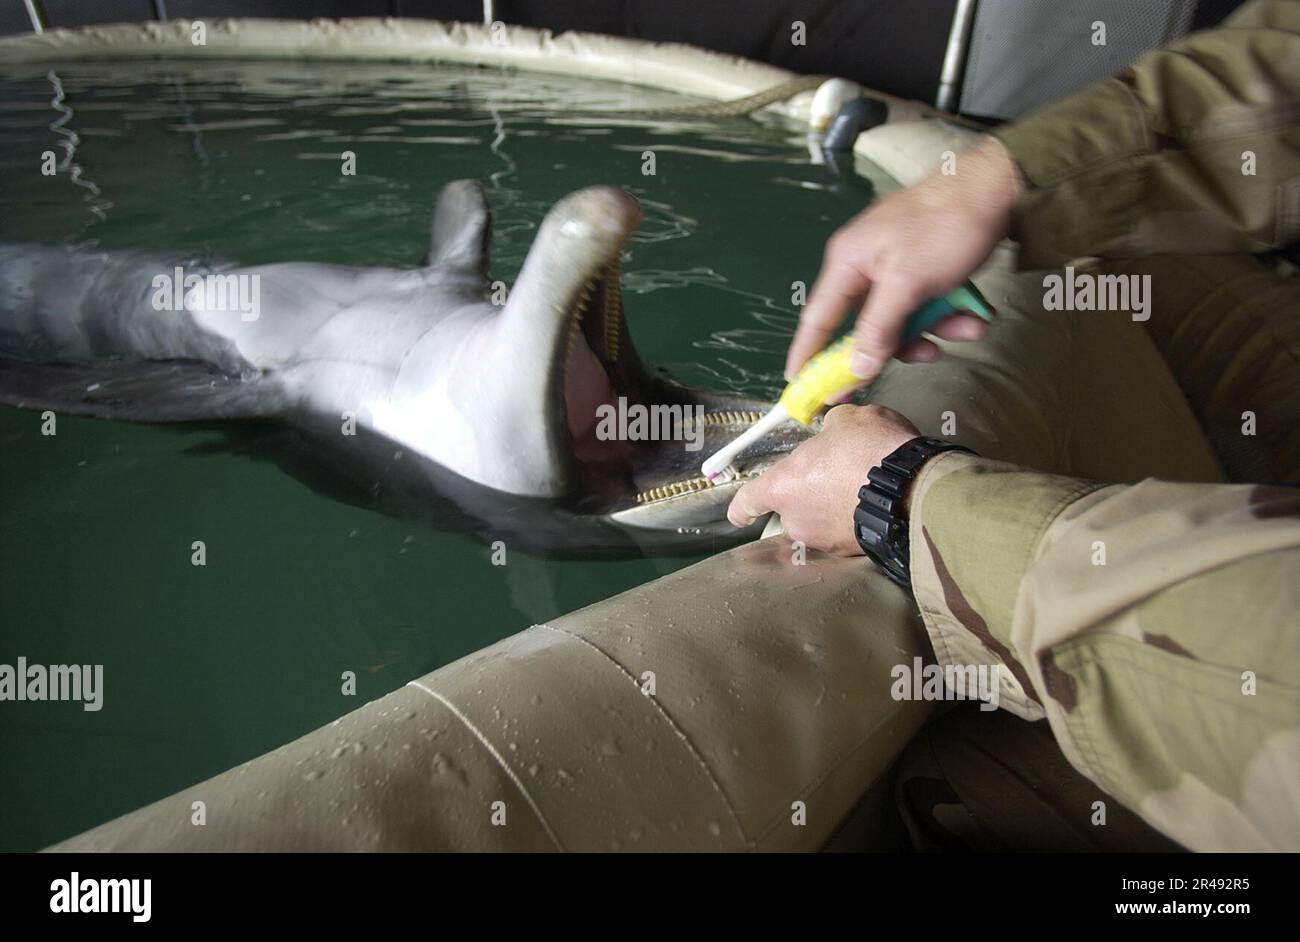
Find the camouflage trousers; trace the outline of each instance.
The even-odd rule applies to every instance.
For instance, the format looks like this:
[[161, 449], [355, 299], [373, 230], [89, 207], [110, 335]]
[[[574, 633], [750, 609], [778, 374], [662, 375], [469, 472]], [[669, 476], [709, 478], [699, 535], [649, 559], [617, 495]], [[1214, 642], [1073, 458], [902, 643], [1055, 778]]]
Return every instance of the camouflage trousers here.
[[[1246, 256], [1198, 257], [1162, 256], [1079, 267], [1087, 274], [1147, 279], [1145, 313], [1124, 324], [1110, 312], [1040, 310], [1015, 275], [1004, 292], [996, 283], [980, 285], [1001, 307], [1008, 330], [982, 351], [958, 351], [946, 370], [933, 373], [937, 386], [952, 381], [954, 390], [997, 361], [991, 382], [1007, 384], [1006, 408], [965, 430], [968, 442], [984, 455], [1038, 471], [1124, 484], [1152, 476], [1167, 481], [1300, 483], [1300, 281]], [[908, 749], [897, 766], [896, 799], [913, 844], [917, 849], [1170, 850], [1178, 847], [1070, 765], [1046, 722], [1029, 722], [1002, 711], [985, 714], [967, 704], [936, 717]], [[928, 434], [946, 434], [938, 422], [925, 423], [936, 389], [902, 381], [880, 383], [871, 398], [906, 413]], [[1034, 702], [1019, 715], [1043, 715]], [[1170, 641], [1167, 650], [1188, 655]]]

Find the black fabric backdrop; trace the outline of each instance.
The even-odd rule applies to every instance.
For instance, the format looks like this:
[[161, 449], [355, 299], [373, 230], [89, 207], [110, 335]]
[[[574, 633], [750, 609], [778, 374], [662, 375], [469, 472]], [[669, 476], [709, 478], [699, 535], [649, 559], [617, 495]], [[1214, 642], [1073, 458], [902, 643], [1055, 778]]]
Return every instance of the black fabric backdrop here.
[[[955, 0], [496, 0], [497, 17], [507, 22], [552, 29], [592, 31], [662, 41], [679, 41], [768, 62], [799, 72], [841, 75], [896, 95], [933, 102]], [[481, 20], [481, 0], [164, 0], [171, 18], [246, 16], [289, 18], [364, 16], [402, 16], [452, 20]], [[48, 28], [153, 18], [153, 0], [36, 0]], [[22, 32], [29, 28], [22, 0], [0, 0], [0, 33]], [[1217, 22], [1242, 0], [1201, 0], [1194, 25], [1198, 28]], [[794, 46], [791, 40], [794, 21], [806, 23], [806, 45]]]

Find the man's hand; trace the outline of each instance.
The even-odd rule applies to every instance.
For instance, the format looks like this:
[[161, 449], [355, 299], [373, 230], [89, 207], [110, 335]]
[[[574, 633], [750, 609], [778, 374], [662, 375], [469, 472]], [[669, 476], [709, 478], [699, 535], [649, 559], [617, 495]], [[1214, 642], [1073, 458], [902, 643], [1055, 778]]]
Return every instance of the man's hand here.
[[[786, 361], [786, 378], [791, 379], [807, 359], [824, 347], [851, 307], [860, 308], [855, 331], [855, 351], [851, 369], [866, 382], [875, 378], [894, 354], [907, 361], [928, 361], [938, 356], [939, 348], [924, 338], [898, 350], [905, 320], [921, 303], [954, 289], [985, 261], [1008, 231], [1013, 208], [1023, 188], [1015, 162], [1000, 142], [990, 137], [985, 142], [956, 156], [955, 172], [949, 175], [937, 172], [918, 183], [878, 201], [844, 225], [828, 240], [823, 265], [803, 311]], [[986, 324], [974, 315], [954, 315], [928, 332], [949, 341], [976, 340], [984, 336]]]
[[853, 518], [859, 488], [866, 483], [869, 470], [902, 445], [921, 434], [905, 417], [885, 407], [841, 405], [827, 412], [822, 431], [806, 441], [759, 478], [739, 489], [728, 509], [728, 520], [737, 527], [747, 526], [758, 517], [773, 511], [780, 515], [787, 535], [810, 547], [843, 556], [862, 554], [854, 533]]

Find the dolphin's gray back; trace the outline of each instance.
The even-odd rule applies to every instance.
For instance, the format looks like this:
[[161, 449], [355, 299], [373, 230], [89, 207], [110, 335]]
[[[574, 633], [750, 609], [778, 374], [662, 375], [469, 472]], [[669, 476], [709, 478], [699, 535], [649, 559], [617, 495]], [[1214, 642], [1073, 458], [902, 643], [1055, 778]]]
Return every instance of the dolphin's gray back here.
[[[412, 349], [454, 352], [486, 317], [475, 301], [483, 292], [482, 276], [459, 267], [401, 270], [293, 262], [239, 268], [226, 261], [144, 252], [23, 244], [0, 246], [0, 402], [104, 417], [159, 421], [277, 415], [297, 410], [338, 417], [346, 413], [394, 417], [410, 411], [411, 402], [393, 396], [403, 372], [419, 396], [437, 375], [428, 358], [412, 362]], [[189, 296], [185, 279], [195, 275], [255, 289], [255, 311], [205, 307], [204, 292]]]
[[118, 251], [26, 244], [0, 244], [0, 403], [35, 409], [138, 421], [169, 422], [273, 416], [286, 410], [292, 399], [278, 383], [262, 378], [229, 338], [202, 326], [188, 309], [157, 309], [154, 281], [159, 275], [174, 276], [177, 269], [190, 274], [213, 274], [231, 270], [230, 263], [134, 251]]
[[186, 310], [157, 310], [153, 303], [155, 277], [180, 270], [193, 274], [218, 273], [232, 267], [222, 259], [201, 262], [196, 259], [133, 251], [120, 251], [28, 244], [0, 244], [0, 353], [31, 360], [83, 360], [114, 357], [203, 360], [235, 374], [247, 368], [229, 341], [197, 327]]

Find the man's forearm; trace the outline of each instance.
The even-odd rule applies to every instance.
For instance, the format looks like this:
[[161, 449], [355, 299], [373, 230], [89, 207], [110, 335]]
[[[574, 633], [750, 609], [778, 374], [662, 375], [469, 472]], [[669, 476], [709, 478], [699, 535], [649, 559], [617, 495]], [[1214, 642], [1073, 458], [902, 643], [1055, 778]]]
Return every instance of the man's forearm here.
[[1107, 486], [1028, 471], [963, 454], [944, 454], [927, 465], [915, 484], [910, 529], [912, 581], [923, 618], [941, 664], [996, 664], [1001, 678], [999, 704], [1029, 720], [1046, 716], [1065, 754], [1078, 769], [1166, 834], [1194, 849], [1300, 848], [1300, 804], [1291, 790], [1300, 748], [1300, 639], [1293, 616], [1300, 607], [1300, 491], [1278, 488], [1145, 482], [1130, 486]]

